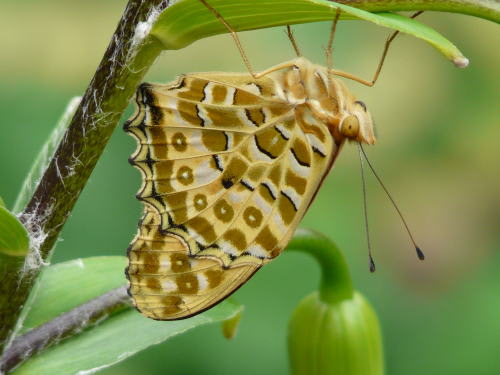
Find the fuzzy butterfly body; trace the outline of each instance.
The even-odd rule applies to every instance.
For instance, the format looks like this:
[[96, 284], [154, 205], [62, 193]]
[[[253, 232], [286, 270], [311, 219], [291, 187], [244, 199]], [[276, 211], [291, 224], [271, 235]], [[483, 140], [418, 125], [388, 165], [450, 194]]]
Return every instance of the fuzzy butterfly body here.
[[328, 76], [326, 68], [315, 65], [302, 57], [263, 72], [255, 78], [248, 74], [208, 73], [188, 74], [169, 84], [142, 84], [136, 93], [137, 111], [124, 128], [137, 139], [138, 147], [129, 161], [142, 172], [143, 182], [137, 196], [144, 204], [144, 215], [140, 222], [138, 233], [129, 247], [129, 265], [126, 272], [130, 283], [129, 292], [138, 310], [148, 317], [161, 320], [172, 320], [186, 318], [208, 309], [228, 296], [242, 285], [262, 266], [280, 254], [305, 213], [346, 139], [371, 144], [375, 142], [370, 115], [362, 102], [356, 101], [341, 81]]

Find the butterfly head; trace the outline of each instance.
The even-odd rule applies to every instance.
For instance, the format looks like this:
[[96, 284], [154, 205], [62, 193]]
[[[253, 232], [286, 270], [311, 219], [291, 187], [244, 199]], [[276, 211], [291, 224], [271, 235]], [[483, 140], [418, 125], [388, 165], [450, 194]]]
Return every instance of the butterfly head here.
[[353, 100], [346, 103], [343, 111], [339, 111], [340, 119], [338, 123], [338, 131], [341, 136], [346, 139], [362, 143], [373, 144], [377, 141], [374, 134], [373, 122], [372, 117], [363, 101]]
[[373, 145], [376, 141], [372, 117], [365, 104], [353, 96], [344, 82], [328, 73], [326, 68], [321, 66], [315, 65], [303, 58], [295, 59], [295, 64], [301, 73], [301, 81], [304, 82], [305, 88], [308, 98], [307, 102], [314, 116], [328, 126], [330, 132], [338, 143], [348, 140]]

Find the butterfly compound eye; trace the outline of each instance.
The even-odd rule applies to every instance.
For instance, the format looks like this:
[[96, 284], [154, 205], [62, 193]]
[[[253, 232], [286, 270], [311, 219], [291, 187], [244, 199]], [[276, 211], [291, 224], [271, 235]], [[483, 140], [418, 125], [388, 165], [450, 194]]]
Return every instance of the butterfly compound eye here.
[[342, 122], [340, 128], [340, 132], [344, 137], [349, 138], [356, 138], [359, 132], [359, 121], [357, 117], [353, 115], [348, 115]]

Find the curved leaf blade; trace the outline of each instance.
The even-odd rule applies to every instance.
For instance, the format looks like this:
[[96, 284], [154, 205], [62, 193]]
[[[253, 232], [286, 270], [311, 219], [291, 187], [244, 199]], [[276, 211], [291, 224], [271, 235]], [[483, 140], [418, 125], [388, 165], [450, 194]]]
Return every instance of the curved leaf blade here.
[[44, 323], [92, 299], [126, 283], [124, 272], [127, 262], [127, 258], [122, 256], [98, 256], [100, 257], [81, 258], [49, 266], [44, 269], [40, 277], [40, 283], [38, 291], [29, 308], [30, 310], [24, 322], [22, 332], [23, 333]]
[[[91, 374], [122, 361], [140, 351], [200, 325], [224, 321], [232, 318], [240, 313], [242, 306], [230, 301], [226, 301], [204, 313], [189, 319], [168, 322], [156, 321], [146, 318], [132, 308], [118, 312], [94, 326], [32, 357], [13, 371], [14, 375], [72, 375], [76, 374], [85, 375]], [[73, 260], [48, 267], [41, 274], [39, 292], [34, 299], [25, 322], [25, 329], [37, 326], [85, 302], [121, 285], [125, 284], [126, 280], [123, 272], [127, 258], [118, 256], [105, 256]]]
[[240, 310], [239, 306], [226, 301], [206, 312], [189, 319], [169, 322], [155, 321], [146, 318], [134, 310], [128, 310], [114, 315], [99, 325], [59, 344], [34, 357], [23, 364], [11, 374], [15, 375], [45, 375], [56, 374], [60, 375], [91, 374], [122, 361], [138, 352], [198, 326], [204, 324], [219, 322], [232, 318]]
[[[413, 19], [392, 13], [372, 13], [353, 7], [325, 0], [255, 0], [250, 2], [246, 0], [211, 0], [209, 4], [219, 11], [230, 25], [237, 31], [241, 31], [278, 26], [332, 20], [335, 16], [338, 8], [342, 11], [341, 19], [358, 19], [367, 21], [412, 35], [429, 43], [455, 64], [462, 67], [467, 65], [467, 60], [455, 45], [431, 28]], [[179, 0], [161, 13], [151, 31], [152, 35], [161, 41], [166, 49], [180, 49], [197, 40], [210, 36], [227, 32], [224, 26], [199, 0]]]
[[423, 40], [431, 45], [459, 68], [463, 68], [468, 66], [469, 61], [455, 45], [435, 30], [424, 24], [413, 19], [394, 13], [376, 13], [378, 14], [368, 13], [371, 15], [365, 19], [378, 25], [388, 27], [393, 29], [416, 37]]

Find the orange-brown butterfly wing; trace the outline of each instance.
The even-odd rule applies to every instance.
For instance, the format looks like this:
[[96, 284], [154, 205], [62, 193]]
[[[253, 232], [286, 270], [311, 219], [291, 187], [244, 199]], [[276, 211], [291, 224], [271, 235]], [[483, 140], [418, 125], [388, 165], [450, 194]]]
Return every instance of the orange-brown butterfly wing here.
[[209, 308], [232, 293], [246, 281], [264, 264], [280, 254], [307, 209], [332, 161], [337, 150], [325, 126], [319, 123], [303, 108], [299, 112], [282, 98], [280, 76], [271, 75], [255, 80], [248, 75], [206, 73], [182, 76], [178, 82], [166, 85], [143, 84], [137, 94], [138, 111], [124, 127], [138, 140], [138, 148], [130, 160], [143, 174], [143, 184], [137, 196], [145, 205], [145, 213], [140, 225], [138, 234], [130, 246], [128, 274], [131, 295], [137, 308], [145, 315], [155, 319], [168, 320], [186, 318]]

